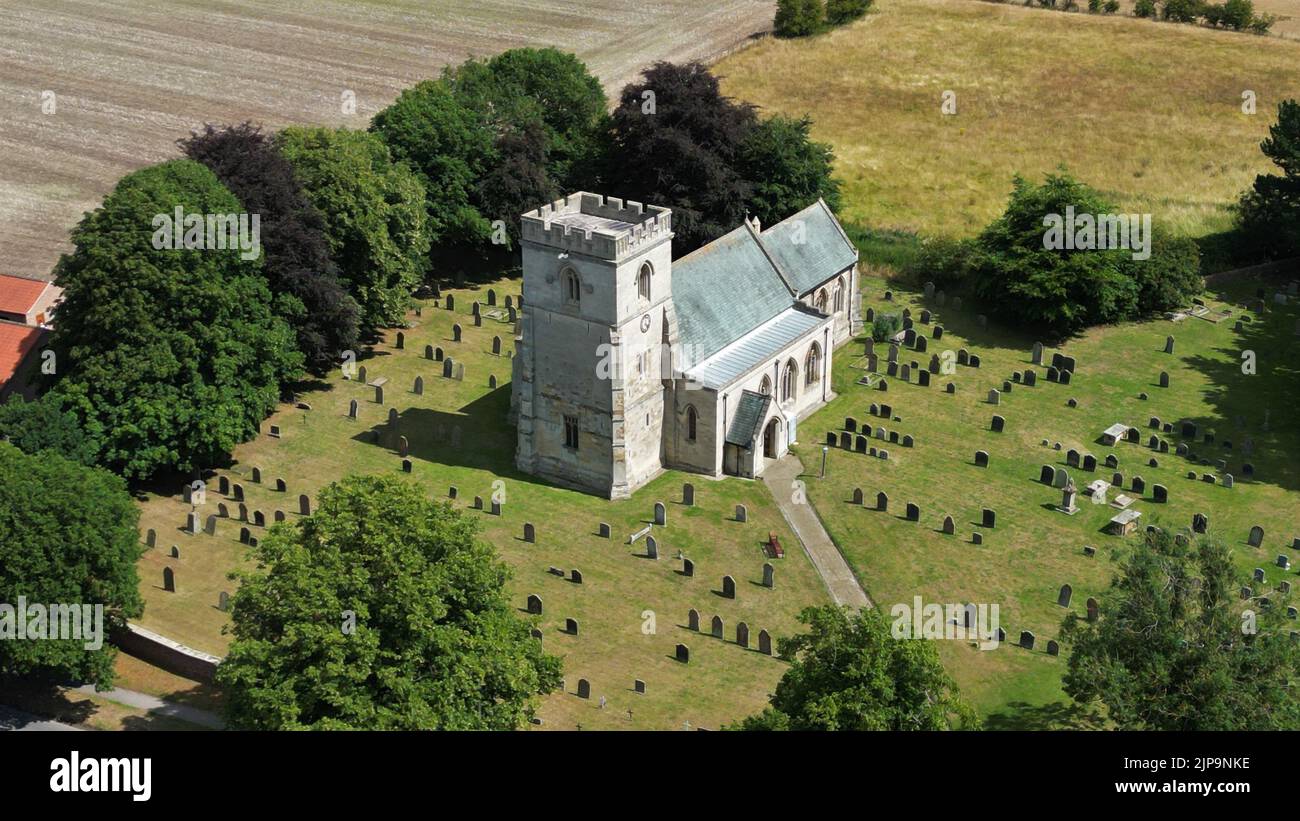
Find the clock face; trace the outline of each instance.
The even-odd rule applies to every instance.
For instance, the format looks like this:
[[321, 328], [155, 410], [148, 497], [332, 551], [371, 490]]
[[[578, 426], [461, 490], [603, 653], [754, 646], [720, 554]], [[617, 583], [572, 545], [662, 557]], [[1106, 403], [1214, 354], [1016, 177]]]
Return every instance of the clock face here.
[[651, 325], [651, 318], [649, 314], [647, 314], [642, 317], [640, 325], [641, 329], [643, 333], [648, 331]]

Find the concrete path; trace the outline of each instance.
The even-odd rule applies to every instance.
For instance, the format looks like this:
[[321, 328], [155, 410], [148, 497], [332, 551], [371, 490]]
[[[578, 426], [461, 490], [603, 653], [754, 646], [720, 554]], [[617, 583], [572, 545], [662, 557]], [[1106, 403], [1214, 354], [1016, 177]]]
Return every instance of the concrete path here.
[[93, 685], [84, 685], [74, 689], [79, 693], [101, 697], [131, 707], [146, 710], [152, 714], [176, 718], [196, 725], [214, 729], [225, 729], [225, 723], [220, 717], [210, 712], [186, 705], [171, 703], [150, 695], [120, 688], [100, 692], [96, 692]]
[[0, 705], [0, 731], [81, 731], [82, 728], [54, 721], [42, 719], [17, 709]]
[[788, 454], [765, 469], [763, 479], [785, 518], [802, 543], [806, 552], [836, 603], [856, 608], [874, 606], [824, 528], [809, 499], [800, 504], [794, 502], [793, 483], [803, 472], [803, 466], [795, 455]]

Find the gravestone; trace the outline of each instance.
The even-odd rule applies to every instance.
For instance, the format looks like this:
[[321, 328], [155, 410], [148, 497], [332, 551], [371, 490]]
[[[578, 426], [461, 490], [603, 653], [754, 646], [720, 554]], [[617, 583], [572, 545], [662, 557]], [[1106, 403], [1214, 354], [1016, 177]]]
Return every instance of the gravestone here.
[[666, 526], [666, 506], [661, 502], [656, 502], [654, 506], [654, 524], [660, 526]]
[[688, 629], [695, 631], [699, 631], [699, 622], [700, 616], [698, 611], [694, 609], [690, 609], [688, 612]]
[[541, 615], [543, 612], [543, 603], [541, 597], [535, 594], [530, 594], [527, 599], [527, 613], [534, 615]]
[[646, 692], [646, 683], [644, 680], [636, 679], [634, 681], [634, 691], [638, 694], [644, 695]]
[[590, 699], [590, 682], [584, 678], [583, 679], [579, 679], [577, 687], [577, 697], [584, 699]]
[[207, 535], [212, 536], [216, 536], [217, 520], [217, 515], [209, 515], [206, 520], [204, 530]]
[[1059, 607], [1068, 608], [1070, 604], [1072, 596], [1072, 588], [1070, 584], [1065, 584], [1059, 590], [1057, 603]]
[[156, 533], [155, 529], [151, 528], [147, 530], [146, 537], [146, 543], [147, 547], [152, 548], [156, 546]]
[[989, 455], [986, 451], [980, 450], [975, 452], [975, 467], [987, 468], [989, 463]]
[[675, 653], [675, 658], [678, 662], [685, 663], [689, 663], [690, 655], [689, 648], [684, 644], [676, 644]]
[[413, 393], [417, 395], [423, 395], [424, 391], [424, 381], [422, 376], [417, 376], [414, 381], [413, 388]]
[[853, 504], [856, 506], [860, 506], [863, 504], [864, 496], [863, 490], [859, 487], [854, 489], [853, 496]]
[[770, 588], [774, 588], [774, 568], [772, 564], [768, 563], [764, 563], [763, 568], [763, 576], [762, 583], [764, 587]]
[[982, 517], [981, 526], [991, 529], [996, 527], [996, 513], [993, 509], [984, 508], [982, 511]]
[[523, 538], [525, 542], [531, 543], [535, 543], [536, 539], [535, 528], [532, 522], [525, 522], [523, 529]]
[[1056, 470], [1052, 465], [1043, 465], [1040, 471], [1040, 482], [1044, 484], [1053, 484]]
[[579, 624], [577, 620], [573, 618], [566, 618], [565, 623], [566, 624], [565, 631], [569, 634], [575, 636], [579, 634]]
[[357, 417], [358, 407], [358, 403], [356, 399], [350, 399], [349, 405], [348, 418], [355, 420]]
[[583, 582], [583, 577], [579, 569], [572, 569], [570, 575], [570, 581], [575, 584], [581, 585]]
[[376, 385], [374, 388], [375, 403], [383, 405], [385, 401], [384, 394], [384, 385]]
[[1250, 529], [1248, 539], [1248, 544], [1253, 547], [1261, 547], [1264, 536], [1264, 531], [1261, 526], [1255, 525]]
[[1019, 642], [1019, 646], [1024, 649], [1032, 651], [1035, 645], [1035, 637], [1033, 633], [1026, 630], [1021, 633]]
[[165, 592], [175, 592], [176, 590], [174, 570], [170, 567], [165, 567], [163, 573], [163, 584]]
[[758, 648], [760, 653], [772, 655], [772, 642], [770, 633], [765, 629], [759, 631], [758, 640]]
[[889, 500], [887, 494], [882, 491], [877, 493], [876, 502], [876, 509], [879, 511], [884, 512], [888, 510], [888, 506]]
[[747, 510], [746, 506], [742, 504], [738, 504], [735, 508], [735, 520], [740, 523], [743, 523], [747, 521]]
[[1168, 500], [1168, 491], [1166, 486], [1159, 484], [1154, 484], [1152, 492], [1153, 496], [1153, 501], [1157, 503], [1166, 503]]
[[450, 357], [448, 357], [443, 360], [443, 365], [442, 374], [443, 378], [452, 378], [454, 373], [454, 360]]
[[494, 336], [492, 343], [492, 354], [499, 356], [501, 353], [501, 338], [498, 336]]
[[647, 536], [646, 543], [647, 557], [654, 560], [658, 560], [657, 540], [652, 536]]
[[734, 579], [731, 575], [727, 575], [722, 578], [722, 594], [724, 598], [736, 599], [736, 584]]
[[1000, 392], [995, 389], [990, 389], [987, 396], [987, 402], [991, 405], [999, 405], [1001, 396]]
[[187, 514], [185, 529], [184, 527], [185, 532], [195, 535], [199, 533], [200, 528], [198, 512], [191, 512]]
[[1046, 647], [1048, 656], [1055, 656], [1059, 655], [1059, 643], [1055, 640], [1049, 640]]
[[955, 523], [951, 515], [946, 515], [943, 522], [942, 530], [945, 535], [953, 535], [955, 532]]
[[229, 602], [230, 598], [229, 593], [225, 591], [221, 591], [219, 594], [218, 603], [218, 608], [224, 612], [228, 612], [229, 608]]
[[600, 522], [598, 529], [598, 533], [601, 538], [611, 538], [611, 526], [605, 522]]
[[424, 357], [428, 360], [434, 360], [434, 349], [432, 345], [426, 345], [425, 348]]
[[999, 415], [993, 415], [991, 422], [991, 431], [1000, 433], [1004, 431], [1005, 427], [1005, 418]]
[[914, 503], [908, 503], [906, 506], [906, 519], [909, 521], [919, 521], [919, 506]]
[[1171, 335], [1166, 337], [1164, 352], [1167, 354], [1172, 354], [1174, 351], [1175, 341], [1174, 337]]
[[695, 489], [693, 483], [684, 483], [682, 491], [683, 505], [689, 507], [694, 505], [695, 499]]
[[749, 630], [748, 625], [744, 622], [739, 622], [736, 628], [736, 644], [744, 648], [748, 649], [749, 645]]
[[405, 339], [404, 333], [399, 331], [396, 335], [396, 341], [395, 348], [400, 350], [404, 349], [404, 345]]
[[1089, 597], [1086, 603], [1087, 619], [1090, 623], [1096, 621], [1099, 616], [1099, 603], [1095, 598]]
[[694, 571], [694, 562], [688, 558], [683, 558], [683, 563], [682, 576], [689, 578], [693, 577]]
[[711, 619], [711, 635], [716, 638], [723, 639], [724, 626], [723, 621], [720, 616], [716, 615]]
[[462, 328], [459, 323], [454, 324], [452, 329], [453, 335], [453, 341], [458, 343], [462, 341]]

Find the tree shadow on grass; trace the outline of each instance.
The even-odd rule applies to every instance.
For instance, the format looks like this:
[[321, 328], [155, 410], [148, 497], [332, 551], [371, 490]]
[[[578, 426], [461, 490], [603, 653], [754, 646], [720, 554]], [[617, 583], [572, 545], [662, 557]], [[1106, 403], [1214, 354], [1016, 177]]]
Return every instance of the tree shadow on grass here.
[[985, 719], [983, 729], [988, 730], [1106, 730], [1106, 721], [1100, 714], [1100, 708], [1092, 705], [1080, 705], [1071, 701], [1064, 701], [1038, 705], [1032, 705], [1025, 702], [1012, 702], [1002, 711], [992, 714]]
[[[1300, 490], [1300, 425], [1296, 421], [1295, 403], [1300, 384], [1300, 337], [1295, 333], [1300, 311], [1295, 300], [1284, 306], [1272, 303], [1270, 286], [1263, 314], [1238, 309], [1225, 321], [1228, 339], [1216, 349], [1217, 357], [1200, 355], [1183, 358], [1186, 364], [1203, 375], [1211, 385], [1204, 392], [1202, 400], [1212, 413], [1186, 419], [1197, 424], [1200, 443], [1187, 440], [1197, 460], [1186, 459], [1189, 467], [1200, 467], [1200, 458], [1227, 460], [1227, 471], [1239, 483], [1265, 482], [1288, 490]], [[1233, 305], [1254, 297], [1255, 282], [1238, 284], [1221, 292], [1219, 296]], [[1256, 364], [1255, 373], [1243, 373], [1245, 352], [1253, 352]], [[1237, 317], [1251, 316], [1239, 332], [1232, 329]], [[1246, 462], [1254, 466], [1254, 477], [1246, 477], [1242, 468]], [[1203, 442], [1205, 431], [1215, 431], [1214, 443]]]

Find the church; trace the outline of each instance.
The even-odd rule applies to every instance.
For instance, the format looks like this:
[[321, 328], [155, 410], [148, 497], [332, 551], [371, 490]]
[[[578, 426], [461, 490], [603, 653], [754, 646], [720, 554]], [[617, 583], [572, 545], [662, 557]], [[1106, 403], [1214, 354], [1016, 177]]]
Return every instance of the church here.
[[829, 207], [821, 200], [766, 229], [750, 218], [722, 237], [675, 261], [672, 254], [672, 213], [670, 209], [580, 191], [521, 216], [522, 298], [512, 377], [511, 416], [517, 426], [516, 466], [553, 483], [616, 498], [625, 498], [668, 467], [713, 476], [758, 477], [795, 442], [798, 422], [834, 397], [830, 378], [833, 349], [861, 331], [856, 250]]

